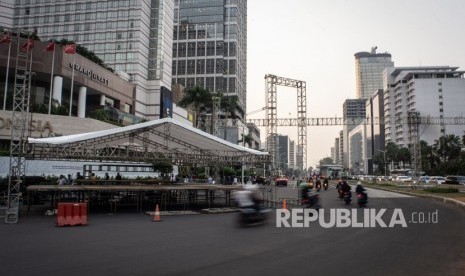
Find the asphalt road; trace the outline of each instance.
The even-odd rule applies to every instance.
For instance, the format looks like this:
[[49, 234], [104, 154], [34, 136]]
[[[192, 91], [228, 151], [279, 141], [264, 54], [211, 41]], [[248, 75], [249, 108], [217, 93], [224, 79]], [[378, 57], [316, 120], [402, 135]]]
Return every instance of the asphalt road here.
[[[371, 227], [364, 228], [342, 227], [325, 228], [313, 221], [307, 228], [277, 228], [274, 214], [266, 226], [240, 228], [235, 225], [236, 214], [165, 216], [159, 223], [151, 222], [151, 217], [144, 214], [90, 214], [88, 226], [56, 227], [54, 217], [35, 215], [21, 218], [20, 223], [13, 225], [0, 224], [1, 247], [0, 252], [0, 275], [249, 275], [456, 275], [465, 275], [465, 210], [428, 199], [415, 198], [382, 191], [369, 190], [369, 207], [376, 211], [387, 209], [382, 219], [388, 223], [396, 207], [402, 211], [408, 227], [397, 225], [393, 228]], [[326, 220], [330, 218], [330, 210], [353, 209], [361, 216], [365, 210], [356, 208], [354, 203], [348, 208], [338, 199], [334, 188], [321, 193]], [[412, 223], [419, 219], [417, 212], [422, 212], [426, 218], [437, 211], [437, 223]]]

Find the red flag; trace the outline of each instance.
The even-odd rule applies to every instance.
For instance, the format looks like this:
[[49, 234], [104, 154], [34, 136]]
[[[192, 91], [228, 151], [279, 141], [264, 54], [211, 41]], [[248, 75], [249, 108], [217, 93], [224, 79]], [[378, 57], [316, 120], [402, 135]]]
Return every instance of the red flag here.
[[33, 41], [32, 39], [28, 39], [28, 41], [22, 46], [22, 50], [26, 52], [27, 52], [33, 48]]
[[45, 48], [43, 51], [54, 51], [55, 47], [55, 42], [53, 39]]
[[0, 39], [0, 44], [5, 43], [9, 43], [11, 42], [11, 38], [10, 33], [8, 33]]
[[68, 44], [70, 45], [66, 45], [64, 49], [64, 52], [68, 54], [76, 54], [76, 44]]

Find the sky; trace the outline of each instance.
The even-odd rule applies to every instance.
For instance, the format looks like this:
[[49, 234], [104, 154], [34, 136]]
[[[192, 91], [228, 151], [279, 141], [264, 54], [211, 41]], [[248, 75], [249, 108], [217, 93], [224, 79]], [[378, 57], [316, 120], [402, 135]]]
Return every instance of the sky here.
[[[369, 0], [248, 0], [247, 45], [247, 113], [265, 107], [265, 74], [306, 81], [307, 117], [342, 117], [342, 105], [345, 100], [355, 98], [355, 53], [364, 51], [369, 52], [373, 46], [378, 46], [377, 53], [390, 53], [395, 67], [416, 66], [455, 66], [465, 71], [465, 0], [393, 0], [387, 1]], [[329, 157], [336, 138], [343, 126], [308, 126], [307, 131], [307, 165], [315, 167], [322, 158]], [[297, 89], [277, 86], [277, 100], [278, 118], [297, 118]], [[297, 127], [278, 127], [278, 134], [289, 135], [292, 140], [297, 141]], [[248, 116], [248, 118], [265, 119], [265, 112], [259, 112]], [[266, 136], [266, 128], [260, 128], [262, 137]]]

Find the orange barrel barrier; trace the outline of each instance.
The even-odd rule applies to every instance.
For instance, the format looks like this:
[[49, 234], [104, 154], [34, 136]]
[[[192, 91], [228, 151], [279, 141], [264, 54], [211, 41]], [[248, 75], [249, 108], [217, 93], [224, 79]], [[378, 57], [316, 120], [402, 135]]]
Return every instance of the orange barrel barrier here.
[[87, 203], [58, 203], [57, 226], [63, 226], [70, 225], [68, 226], [81, 225], [87, 225]]
[[64, 226], [65, 224], [65, 206], [67, 206], [63, 203], [58, 203], [57, 221], [57, 226]]
[[73, 222], [74, 222], [73, 207], [73, 203], [65, 203], [65, 207], [64, 224], [67, 225], [74, 225]]
[[82, 225], [86, 225], [87, 223], [87, 203], [79, 203], [79, 212], [80, 224]]

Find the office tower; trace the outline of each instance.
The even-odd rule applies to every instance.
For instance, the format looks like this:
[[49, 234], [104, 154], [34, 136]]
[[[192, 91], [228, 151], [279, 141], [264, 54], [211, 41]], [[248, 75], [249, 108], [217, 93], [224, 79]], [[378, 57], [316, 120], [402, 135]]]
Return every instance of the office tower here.
[[372, 47], [371, 52], [359, 52], [355, 54], [356, 91], [356, 99], [367, 99], [377, 90], [383, 88], [383, 72], [385, 68], [392, 67], [394, 66], [394, 62], [391, 61], [391, 54], [387, 53], [376, 53], [377, 47]]
[[169, 94], [171, 83], [172, 46], [174, 1], [170, 0], [160, 1], [138, 0], [100, 1], [80, 1], [72, 0], [68, 1], [52, 0], [24, 0], [16, 2], [15, 7], [14, 27], [27, 29], [36, 32], [41, 40], [55, 39], [59, 40], [64, 39], [71, 40], [93, 52], [119, 75], [127, 78], [135, 85], [134, 100], [126, 109], [137, 116], [147, 119], [156, 119], [160, 117], [163, 91]]
[[246, 54], [247, 38], [247, 0], [213, 0], [209, 1], [199, 0], [175, 0], [173, 46], [173, 62], [172, 67], [173, 83], [181, 84], [188, 89], [197, 86], [207, 89], [212, 93], [221, 92], [226, 96], [238, 96], [240, 106], [245, 112], [246, 108], [246, 84], [247, 58]]
[[[346, 99], [343, 105], [343, 121], [359, 120], [363, 120], [365, 117], [365, 105], [366, 99]], [[347, 124], [343, 126], [343, 147], [342, 164], [343, 168], [349, 168], [349, 158], [350, 150], [349, 145], [350, 147], [349, 140], [349, 132], [353, 130], [357, 126], [352, 124]]]

